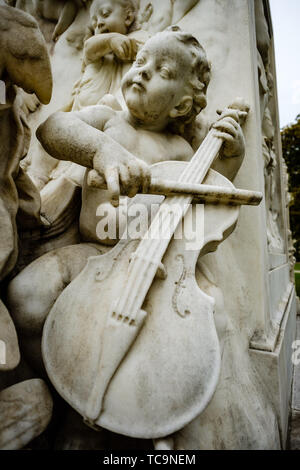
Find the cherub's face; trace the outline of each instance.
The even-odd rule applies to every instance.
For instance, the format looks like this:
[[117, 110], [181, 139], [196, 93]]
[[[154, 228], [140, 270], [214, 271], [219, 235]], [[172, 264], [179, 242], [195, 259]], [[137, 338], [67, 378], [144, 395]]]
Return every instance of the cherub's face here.
[[122, 34], [126, 34], [131, 23], [132, 22], [128, 20], [128, 16], [126, 10], [120, 1], [116, 0], [101, 0], [96, 2], [96, 8], [92, 10], [91, 23], [95, 33], [96, 34], [115, 32]]
[[[124, 77], [122, 81], [122, 90], [128, 109], [133, 116], [143, 122], [151, 124], [157, 122], [158, 120], [162, 123], [167, 124], [170, 118], [185, 114], [190, 110], [192, 103], [189, 81], [191, 70], [191, 57], [185, 46], [173, 37], [169, 36], [163, 42], [160, 34], [149, 40], [137, 55], [136, 59], [131, 68]], [[186, 112], [183, 107], [179, 108], [179, 103], [184, 99], [187, 103], [187, 107]], [[182, 114], [176, 114], [177, 110], [181, 109]]]

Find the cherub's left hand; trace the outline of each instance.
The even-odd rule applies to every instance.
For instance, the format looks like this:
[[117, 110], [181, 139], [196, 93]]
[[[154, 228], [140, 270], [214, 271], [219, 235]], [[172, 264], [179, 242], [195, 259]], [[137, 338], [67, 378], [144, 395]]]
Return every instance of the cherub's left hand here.
[[245, 141], [243, 133], [241, 128], [237, 121], [238, 121], [238, 111], [231, 109], [227, 108], [221, 115], [219, 119], [212, 127], [215, 131], [215, 136], [221, 138], [225, 141], [222, 150], [222, 157], [243, 157], [245, 152]]

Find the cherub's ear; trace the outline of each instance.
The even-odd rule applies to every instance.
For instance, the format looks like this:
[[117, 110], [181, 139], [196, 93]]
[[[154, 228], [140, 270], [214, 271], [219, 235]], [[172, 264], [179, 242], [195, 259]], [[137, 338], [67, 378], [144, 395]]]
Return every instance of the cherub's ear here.
[[189, 113], [192, 108], [193, 102], [193, 100], [191, 96], [187, 95], [183, 97], [182, 97], [179, 103], [170, 111], [169, 115], [172, 119], [173, 118], [184, 116]]
[[125, 22], [126, 27], [130, 27], [133, 22], [135, 18], [135, 15], [133, 11], [129, 9], [127, 11]]

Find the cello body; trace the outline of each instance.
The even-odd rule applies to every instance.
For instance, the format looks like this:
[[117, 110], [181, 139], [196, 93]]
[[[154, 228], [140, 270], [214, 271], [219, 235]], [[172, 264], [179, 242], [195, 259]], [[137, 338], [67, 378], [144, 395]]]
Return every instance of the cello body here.
[[[42, 346], [43, 358], [48, 375], [60, 395], [87, 420], [96, 425], [118, 433], [137, 438], [157, 438], [171, 434], [185, 426], [205, 409], [213, 395], [218, 382], [221, 360], [219, 341], [214, 321], [214, 299], [200, 289], [195, 278], [196, 263], [199, 257], [215, 249], [235, 228], [239, 212], [237, 206], [220, 205], [204, 205], [204, 225], [203, 236], [192, 250], [186, 248], [186, 238], [173, 236], [162, 260], [165, 276], [156, 276], [142, 304], [142, 311], [145, 317], [139, 330], [133, 335], [129, 345], [122, 344], [122, 331], [117, 341], [113, 340], [107, 327], [107, 318], [117, 297], [125, 290], [132, 256], [140, 244], [140, 240], [122, 239], [106, 254], [89, 258], [85, 268], [60, 295], [49, 314], [44, 327]], [[124, 353], [105, 389], [101, 406], [93, 413], [93, 404], [97, 402], [97, 392], [100, 360], [104, 340], [106, 343], [106, 362], [113, 361], [116, 349], [123, 347]], [[151, 174], [177, 179], [188, 163], [178, 162], [166, 162], [153, 165]], [[213, 170], [209, 170], [204, 183], [234, 188], [231, 182]], [[130, 330], [131, 324], [126, 317], [122, 324], [123, 331]], [[184, 220], [198, 209], [195, 205], [189, 208]], [[153, 200], [161, 200], [165, 198], [156, 196]]]

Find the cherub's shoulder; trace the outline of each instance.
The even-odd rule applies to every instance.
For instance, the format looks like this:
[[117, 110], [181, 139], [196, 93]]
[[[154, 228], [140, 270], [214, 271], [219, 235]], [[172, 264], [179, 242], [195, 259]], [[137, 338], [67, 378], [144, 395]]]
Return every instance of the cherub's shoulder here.
[[168, 153], [169, 151], [169, 158], [167, 159], [174, 160], [185, 161], [189, 161], [192, 157], [194, 153], [192, 148], [188, 141], [182, 137], [178, 135], [170, 135], [172, 136], [168, 136], [169, 148]]

